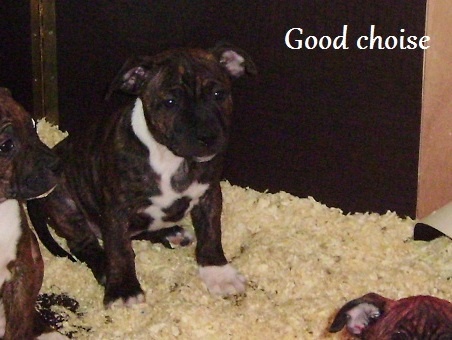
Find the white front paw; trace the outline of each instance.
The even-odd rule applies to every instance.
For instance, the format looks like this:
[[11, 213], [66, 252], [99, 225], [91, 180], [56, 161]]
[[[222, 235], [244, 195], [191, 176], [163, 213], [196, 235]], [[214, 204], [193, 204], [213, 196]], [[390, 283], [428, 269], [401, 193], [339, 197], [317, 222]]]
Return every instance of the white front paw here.
[[229, 295], [242, 294], [245, 290], [246, 284], [246, 280], [244, 276], [237, 272], [230, 264], [227, 264], [223, 266], [207, 266], [199, 268], [199, 274], [201, 278], [207, 287], [210, 293], [217, 295], [223, 295], [221, 296]]
[[45, 333], [37, 337], [37, 340], [68, 340], [70, 339], [66, 336], [62, 334], [55, 331], [56, 332], [46, 333]]

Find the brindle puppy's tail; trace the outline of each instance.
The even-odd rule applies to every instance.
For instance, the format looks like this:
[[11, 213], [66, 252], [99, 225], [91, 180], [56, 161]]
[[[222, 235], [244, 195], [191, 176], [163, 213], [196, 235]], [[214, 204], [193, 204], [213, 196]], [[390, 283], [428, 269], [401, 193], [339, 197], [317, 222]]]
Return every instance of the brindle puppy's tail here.
[[27, 202], [27, 209], [30, 220], [33, 227], [39, 239], [46, 248], [55, 256], [62, 257], [66, 257], [73, 262], [77, 262], [77, 260], [68, 252], [59, 245], [53, 237], [49, 230], [46, 217], [43, 211], [42, 207], [39, 203], [39, 200], [31, 200]]

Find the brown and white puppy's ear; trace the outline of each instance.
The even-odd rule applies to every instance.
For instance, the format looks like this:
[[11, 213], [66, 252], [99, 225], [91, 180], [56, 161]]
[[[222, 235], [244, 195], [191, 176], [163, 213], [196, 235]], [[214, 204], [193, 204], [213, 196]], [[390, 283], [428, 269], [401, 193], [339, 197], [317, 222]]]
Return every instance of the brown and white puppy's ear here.
[[139, 57], [134, 57], [127, 60], [117, 74], [111, 83], [106, 95], [104, 99], [108, 100], [113, 93], [118, 90], [133, 95], [138, 95], [141, 91], [146, 83], [153, 76], [152, 69], [154, 62], [153, 58], [148, 56], [137, 56]]
[[369, 293], [361, 297], [348, 302], [338, 311], [332, 323], [329, 328], [329, 332], [334, 333], [339, 332], [345, 325], [348, 332], [354, 335], [360, 335], [365, 329], [371, 325], [383, 315], [392, 301], [375, 293]]
[[243, 50], [232, 45], [232, 44], [221, 42], [216, 45], [210, 52], [214, 54], [220, 63], [227, 71], [233, 78], [238, 78], [245, 74], [252, 75], [256, 75], [257, 71], [256, 67], [250, 56]]

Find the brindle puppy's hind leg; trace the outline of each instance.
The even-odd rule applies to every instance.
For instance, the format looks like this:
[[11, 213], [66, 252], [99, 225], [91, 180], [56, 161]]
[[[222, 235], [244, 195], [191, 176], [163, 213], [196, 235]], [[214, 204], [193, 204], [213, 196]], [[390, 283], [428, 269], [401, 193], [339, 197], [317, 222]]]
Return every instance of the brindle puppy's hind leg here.
[[[47, 228], [46, 222], [43, 226], [41, 215], [43, 214], [49, 217], [49, 223], [55, 231], [57, 235], [65, 239], [72, 255], [74, 255], [80, 262], [85, 262], [92, 271], [96, 279], [101, 285], [105, 285], [106, 279], [106, 275], [105, 271], [106, 265], [106, 259], [104, 250], [102, 249], [96, 236], [89, 226], [86, 217], [78, 208], [63, 185], [59, 185], [54, 191], [45, 198], [29, 202], [28, 208], [31, 220], [36, 230], [40, 229]], [[40, 238], [43, 232], [36, 232]], [[49, 242], [42, 241], [44, 245]], [[60, 254], [67, 251], [61, 250]]]

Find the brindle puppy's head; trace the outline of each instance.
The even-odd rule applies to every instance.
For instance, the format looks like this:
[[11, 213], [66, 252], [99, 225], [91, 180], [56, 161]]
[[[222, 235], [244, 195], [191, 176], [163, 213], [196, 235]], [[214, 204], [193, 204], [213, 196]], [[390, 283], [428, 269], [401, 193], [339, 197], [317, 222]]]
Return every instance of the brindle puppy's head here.
[[175, 155], [199, 161], [207, 161], [224, 150], [227, 143], [232, 110], [231, 87], [231, 80], [247, 73], [256, 74], [255, 66], [246, 53], [232, 46], [222, 44], [209, 51], [198, 49], [179, 49], [167, 51], [152, 57], [139, 57], [128, 61], [117, 75], [111, 86], [109, 93], [119, 89], [127, 93], [136, 95], [141, 99], [148, 129], [157, 142], [169, 148]]
[[13, 100], [9, 91], [4, 88], [0, 88], [0, 202], [9, 199], [18, 199], [23, 200], [35, 198], [48, 192], [55, 187], [57, 181], [54, 173], [58, 166], [58, 160], [51, 150], [40, 141], [36, 131], [34, 122], [28, 113], [18, 103]]

